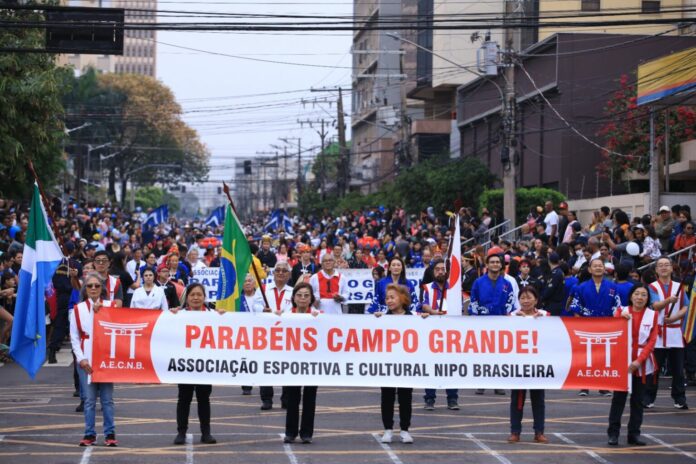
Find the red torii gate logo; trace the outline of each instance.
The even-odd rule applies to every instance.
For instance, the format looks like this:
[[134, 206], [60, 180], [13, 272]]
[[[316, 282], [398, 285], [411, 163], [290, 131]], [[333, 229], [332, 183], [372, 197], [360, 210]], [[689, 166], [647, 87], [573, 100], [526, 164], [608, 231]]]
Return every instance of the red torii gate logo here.
[[118, 337], [128, 337], [130, 342], [129, 347], [129, 359], [135, 359], [135, 355], [136, 337], [139, 337], [143, 335], [143, 331], [150, 323], [133, 323], [129, 324], [123, 323], [114, 323], [102, 321], [98, 321], [100, 325], [108, 331], [104, 333], [110, 337], [110, 358], [113, 359], [116, 357], [116, 341]]
[[586, 367], [592, 367], [592, 350], [594, 346], [604, 346], [604, 353], [605, 367], [607, 368], [611, 366], [612, 346], [617, 344], [618, 338], [622, 336], [623, 331], [607, 332], [587, 332], [574, 330], [574, 334], [579, 337], [581, 345], [586, 345]]

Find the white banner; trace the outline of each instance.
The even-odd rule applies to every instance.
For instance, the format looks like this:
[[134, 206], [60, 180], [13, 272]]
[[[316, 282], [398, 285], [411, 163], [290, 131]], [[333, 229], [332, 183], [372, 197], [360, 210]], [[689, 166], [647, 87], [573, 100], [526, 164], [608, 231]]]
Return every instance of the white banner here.
[[176, 314], [166, 311], [103, 308], [94, 317], [92, 365], [94, 382], [179, 383], [230, 385], [286, 385], [427, 387], [438, 388], [593, 389], [626, 390], [629, 384], [630, 334], [627, 321], [623, 318], [495, 317], [440, 317], [344, 315], [328, 315], [240, 313], [228, 313], [181, 311]]
[[[346, 304], [360, 304], [371, 303], [374, 293], [374, 284], [370, 269], [341, 269], [337, 271], [347, 277], [347, 285], [349, 292], [349, 296]], [[219, 267], [194, 270], [190, 283], [199, 282], [206, 288], [207, 298], [208, 302], [217, 300], [217, 290], [219, 274]], [[424, 268], [407, 268], [407, 278], [417, 289], [424, 272]], [[266, 279], [264, 279], [264, 283], [272, 282], [272, 270]]]

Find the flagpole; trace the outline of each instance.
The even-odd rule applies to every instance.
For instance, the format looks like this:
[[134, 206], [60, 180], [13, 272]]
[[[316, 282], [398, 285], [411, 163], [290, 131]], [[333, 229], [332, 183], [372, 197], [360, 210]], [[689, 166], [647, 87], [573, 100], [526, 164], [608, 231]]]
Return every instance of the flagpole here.
[[[446, 269], [446, 279], [445, 290], [449, 282], [450, 275], [451, 269], [451, 260], [453, 243], [454, 233], [454, 224], [453, 219], [458, 220], [458, 215], [454, 215], [450, 217], [450, 225], [449, 227], [451, 232], [448, 244], [448, 252], [447, 257], [445, 261]], [[440, 295], [440, 300], [439, 307], [442, 312], [442, 305], [444, 301], [444, 288]]]
[[[270, 305], [264, 290], [263, 289], [262, 282], [254, 260], [254, 256], [252, 255], [251, 263], [251, 267], [255, 276], [258, 285], [266, 308], [270, 308]], [[237, 215], [237, 211], [234, 205], [233, 201], [231, 197], [229, 188], [227, 184], [223, 181], [223, 190], [227, 197], [229, 204], [233, 211], [235, 215]]]
[[[51, 228], [58, 243], [60, 249], [65, 258], [68, 256], [64, 247], [62, 236], [58, 232], [56, 229], [57, 224], [55, 220], [54, 213], [48, 202], [48, 199], [46, 195], [41, 182], [35, 170], [31, 159], [27, 159], [28, 167], [38, 187], [40, 195], [40, 199], [43, 204], [44, 208], [49, 216], [51, 220]], [[69, 259], [68, 261], [68, 270], [69, 268]]]

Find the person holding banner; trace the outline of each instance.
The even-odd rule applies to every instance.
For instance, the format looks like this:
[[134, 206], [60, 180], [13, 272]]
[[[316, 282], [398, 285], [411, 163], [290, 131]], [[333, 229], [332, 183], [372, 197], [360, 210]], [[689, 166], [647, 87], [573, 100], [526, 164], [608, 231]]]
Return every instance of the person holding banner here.
[[410, 296], [409, 310], [412, 312], [420, 311], [419, 300], [414, 287], [406, 278], [406, 268], [403, 261], [400, 257], [396, 256], [390, 259], [387, 267], [388, 275], [379, 281], [377, 283], [372, 303], [367, 309], [368, 313], [373, 314], [377, 312], [386, 312], [388, 308], [386, 304], [386, 290], [388, 286], [393, 284], [402, 286], [408, 289]]
[[[645, 442], [640, 439], [640, 429], [643, 418], [643, 394], [646, 386], [652, 384], [652, 379], [658, 368], [653, 352], [657, 340], [659, 329], [657, 312], [649, 308], [651, 300], [649, 287], [644, 284], [636, 284], [629, 294], [629, 306], [619, 308], [615, 313], [615, 317], [623, 317], [631, 321], [632, 341], [631, 362], [628, 368], [632, 378], [630, 400], [630, 418], [628, 424], [628, 444], [638, 446], [646, 446]], [[617, 446], [621, 423], [621, 419], [629, 392], [619, 391], [614, 391], [609, 415], [608, 444], [612, 446]]]
[[[409, 388], [381, 387], [381, 412], [383, 425], [385, 430], [381, 440], [382, 443], [391, 443], [393, 439], [394, 407], [396, 397], [398, 396], [400, 428], [400, 434], [401, 442], [407, 444], [412, 444], [414, 441], [408, 430], [410, 426], [412, 414], [412, 402], [413, 388]], [[386, 288], [386, 294], [385, 299], [387, 308], [385, 312], [378, 311], [373, 314], [378, 318], [384, 314], [389, 315], [412, 315], [410, 289], [402, 285], [391, 283]], [[427, 317], [429, 313], [423, 313], [422, 316]]]
[[142, 274], [143, 282], [142, 286], [136, 289], [132, 297], [130, 307], [133, 308], [147, 309], [168, 310], [169, 306], [163, 288], [155, 285], [155, 271], [146, 267]]
[[[286, 396], [287, 407], [284, 443], [293, 443], [299, 434], [302, 443], [307, 444], [312, 443], [316, 405], [317, 386], [287, 386], [282, 388]], [[292, 293], [292, 313], [305, 314], [312, 314], [315, 318], [320, 312], [312, 307], [315, 299], [312, 287], [307, 283], [302, 282], [297, 284]], [[300, 422], [299, 406], [302, 400], [302, 416]]]
[[[548, 316], [550, 313], [542, 309], [537, 309], [537, 304], [539, 301], [539, 294], [535, 286], [531, 285], [521, 287], [519, 295], [520, 308], [514, 311], [509, 315], [513, 316], [530, 317], [535, 318]], [[545, 416], [545, 390], [529, 390], [533, 416], [534, 442], [543, 444], [548, 443], [548, 439], [544, 436]], [[526, 390], [511, 390], [510, 415], [511, 433], [507, 441], [510, 443], [516, 443], [520, 441], [523, 413], [526, 396]]]
[[322, 269], [317, 273], [312, 275], [309, 282], [313, 289], [316, 300], [314, 306], [327, 314], [343, 314], [342, 309], [342, 303], [347, 300], [347, 283], [345, 277], [335, 270], [335, 259], [332, 253], [325, 253], [321, 259], [321, 265]]
[[[687, 410], [688, 406], [686, 402], [684, 374], [684, 344], [682, 328], [682, 320], [690, 303], [683, 284], [672, 280], [673, 265], [671, 260], [666, 257], [661, 257], [654, 263], [658, 279], [649, 285], [651, 301], [653, 302], [653, 309], [658, 312], [659, 331], [654, 354], [658, 365], [663, 366], [667, 362], [672, 375], [671, 396], [674, 401], [674, 408]], [[646, 388], [644, 402], [646, 408], [653, 408], [656, 398], [659, 380], [659, 368], [655, 373], [655, 381]]]
[[[611, 317], [621, 305], [619, 295], [613, 282], [605, 278], [605, 265], [602, 257], [590, 259], [589, 268], [591, 278], [576, 286], [573, 292], [570, 307], [570, 311], [577, 317]], [[599, 390], [601, 396], [612, 396], [611, 392], [607, 390]], [[589, 390], [584, 389], [579, 392], [578, 396], [589, 396]]]
[[[214, 444], [218, 442], [211, 434], [210, 422], [211, 418], [210, 397], [212, 390], [212, 385], [203, 385], [179, 384], [178, 389], [177, 412], [177, 434], [173, 442], [176, 446], [185, 444], [188, 427], [190, 408], [194, 392], [196, 395], [201, 434], [201, 442], [205, 444]], [[187, 311], [211, 311], [206, 305], [205, 297], [206, 293], [205, 287], [199, 283], [193, 283], [186, 288], [185, 295], [185, 301], [182, 310]], [[178, 309], [171, 309], [174, 314], [178, 313]], [[225, 310], [218, 310], [222, 315]]]
[[91, 339], [94, 313], [99, 311], [103, 307], [112, 307], [116, 306], [113, 302], [101, 298], [103, 287], [101, 275], [95, 273], [91, 273], [85, 278], [82, 291], [83, 301], [77, 304], [69, 315], [70, 323], [70, 337], [80, 382], [80, 388], [85, 397], [84, 404], [85, 434], [79, 445], [83, 447], [96, 445], [96, 431], [95, 427], [96, 413], [96, 399], [99, 394], [104, 421], [105, 446], [115, 447], [119, 444], [115, 436], [113, 391], [114, 387], [113, 383], [100, 383], [90, 382], [89, 377], [92, 373], [91, 359], [92, 353], [92, 343]]
[[[287, 285], [290, 275], [290, 267], [287, 261], [277, 261], [273, 269], [273, 282], [267, 284], [263, 291], [265, 295], [265, 299], [257, 299], [254, 305], [254, 312], [290, 312], [292, 309], [292, 298], [293, 288]], [[273, 406], [273, 402], [274, 390], [272, 386], [260, 386], [260, 394], [262, 403], [261, 410], [270, 410]], [[285, 407], [285, 395], [281, 394], [281, 407]], [[263, 307], [266, 301], [272, 307]]]
[[[423, 290], [422, 309], [423, 313], [434, 315], [445, 315], [446, 313], [443, 308], [449, 285], [447, 281], [447, 274], [445, 262], [440, 258], [432, 261], [434, 281], [424, 286]], [[447, 408], [450, 410], [459, 410], [458, 399], [458, 389], [446, 389], [447, 399]], [[424, 403], [424, 410], [435, 410], [436, 389], [425, 389]]]

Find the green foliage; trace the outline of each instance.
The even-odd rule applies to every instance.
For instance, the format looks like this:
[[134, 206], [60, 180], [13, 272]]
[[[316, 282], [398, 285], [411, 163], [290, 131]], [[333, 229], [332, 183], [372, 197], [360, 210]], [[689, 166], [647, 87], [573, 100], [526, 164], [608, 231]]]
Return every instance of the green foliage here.
[[319, 195], [309, 191], [299, 200], [302, 214], [322, 212], [326, 209], [338, 213], [347, 210], [358, 210], [366, 207], [383, 205], [392, 207], [397, 206], [405, 208], [409, 212], [418, 212], [432, 205], [437, 211], [455, 210], [455, 203], [459, 202], [464, 205], [474, 205], [478, 203], [478, 199], [485, 189], [491, 187], [496, 179], [480, 161], [474, 158], [457, 159], [453, 160], [443, 155], [404, 170], [397, 176], [393, 183], [385, 185], [377, 192], [365, 195], [355, 191], [338, 200], [332, 196], [321, 202]]
[[180, 208], [180, 204], [179, 199], [167, 191], [159, 187], [153, 186], [138, 188], [135, 193], [135, 204], [146, 210], [150, 208], [156, 208], [163, 204], [167, 204], [170, 213], [176, 213]]
[[[65, 90], [62, 86], [67, 70], [55, 67], [53, 55], [37, 53], [0, 53], [0, 196], [23, 197], [30, 191], [33, 179], [27, 168], [27, 160], [31, 159], [42, 183], [49, 190], [62, 180], [61, 172], [64, 168], [61, 145], [64, 135], [61, 119], [63, 112], [61, 100]], [[39, 29], [16, 29], [0, 28], [0, 47], [37, 48], [44, 46], [44, 32]], [[42, 21], [42, 16], [35, 11], [2, 9], [0, 13], [0, 21]]]
[[[532, 207], [543, 206], [546, 201], [551, 200], [556, 207], [562, 201], [566, 200], [565, 196], [555, 190], [544, 188], [533, 187], [535, 188], [521, 188], [517, 189], [516, 222], [518, 225], [524, 223]], [[503, 189], [493, 189], [487, 190], [480, 196], [480, 208], [496, 209], [503, 210]]]

